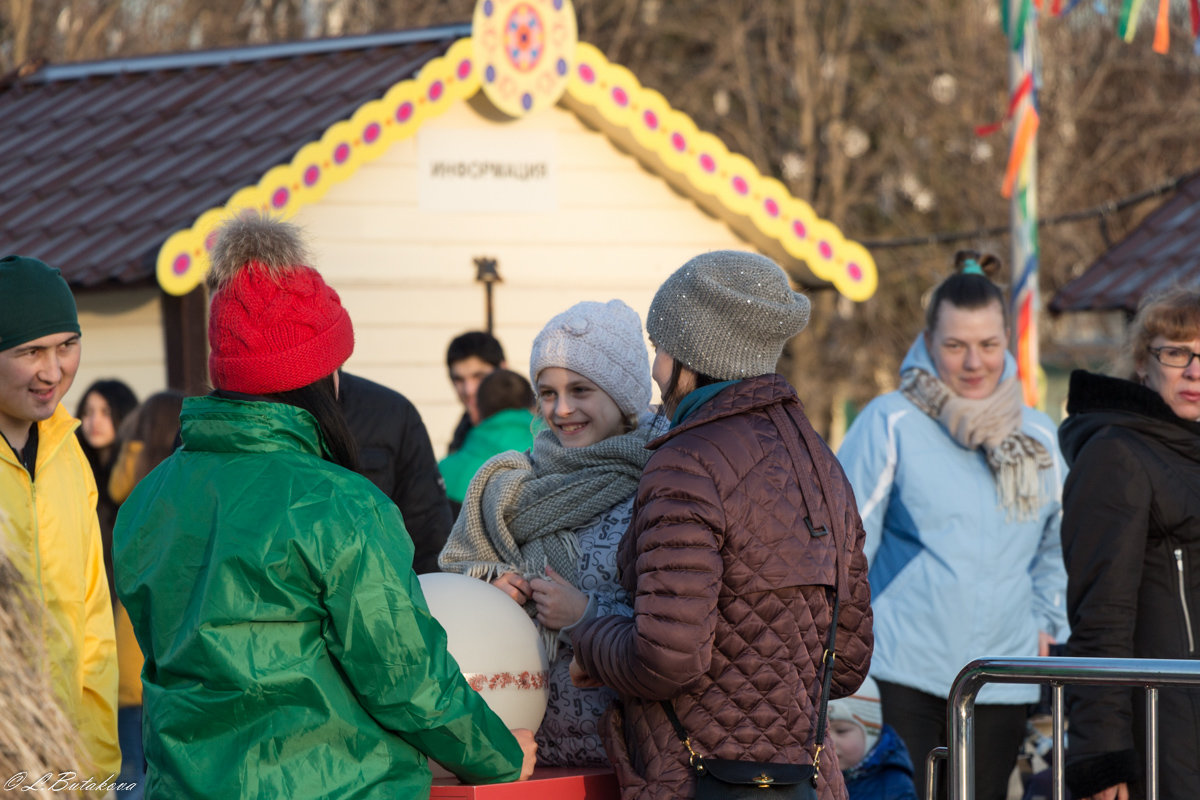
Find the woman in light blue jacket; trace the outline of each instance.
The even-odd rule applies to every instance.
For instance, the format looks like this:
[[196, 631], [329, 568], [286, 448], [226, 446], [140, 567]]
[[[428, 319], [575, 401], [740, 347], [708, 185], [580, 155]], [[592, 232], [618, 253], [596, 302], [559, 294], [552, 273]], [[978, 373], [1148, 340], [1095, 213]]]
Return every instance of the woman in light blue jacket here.
[[[901, 388], [873, 400], [852, 423], [838, 454], [855, 491], [866, 534], [876, 638], [871, 674], [879, 683], [885, 722], [897, 730], [916, 762], [920, 787], [924, 783], [924, 760], [931, 748], [946, 744], [946, 705], [953, 679], [967, 662], [980, 657], [1047, 655], [1049, 644], [1066, 639], [1065, 578], [1060, 539], [1060, 498], [1064, 472], [1053, 423], [1044, 414], [1024, 406], [1014, 360], [1008, 350], [1008, 321], [1003, 294], [984, 272], [1001, 266], [996, 258], [961, 252], [956, 259], [956, 272], [935, 289], [927, 310], [925, 331], [915, 340], [901, 367]], [[977, 697], [975, 770], [978, 800], [1003, 799], [1025, 730], [1026, 704], [1037, 701], [1037, 686], [987, 685]]]

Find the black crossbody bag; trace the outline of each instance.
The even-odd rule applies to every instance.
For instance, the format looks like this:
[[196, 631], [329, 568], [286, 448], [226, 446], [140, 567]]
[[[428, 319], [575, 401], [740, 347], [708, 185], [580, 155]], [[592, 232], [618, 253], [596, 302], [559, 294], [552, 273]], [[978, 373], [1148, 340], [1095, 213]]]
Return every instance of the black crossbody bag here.
[[838, 617], [838, 597], [835, 589], [832, 619], [827, 645], [822, 660], [822, 686], [812, 765], [769, 762], [757, 762], [707, 758], [694, 751], [690, 738], [669, 701], [660, 702], [689, 756], [689, 764], [695, 774], [695, 800], [738, 800], [742, 798], [757, 798], [761, 800], [815, 800], [820, 758], [824, 743], [831, 678], [835, 656], [834, 650]]
[[[811, 765], [770, 762], [759, 762], [706, 758], [697, 753], [671, 702], [660, 702], [678, 737], [689, 753], [689, 763], [695, 775], [695, 800], [739, 800], [743, 798], [756, 798], [760, 800], [817, 800], [817, 783], [827, 721], [827, 711], [834, 661], [839, 608], [839, 593], [835, 580], [832, 617], [827, 644], [822, 659], [822, 682], [813, 760]], [[769, 412], [798, 470], [800, 466], [796, 445], [784, 432], [787, 428], [785, 420], [791, 421], [807, 445], [824, 495], [824, 486], [819, 459], [819, 445], [811, 440], [805, 431], [775, 406]], [[814, 529], [812, 521], [806, 516], [805, 522], [811, 534], [820, 536], [829, 533], [829, 526], [821, 525]]]

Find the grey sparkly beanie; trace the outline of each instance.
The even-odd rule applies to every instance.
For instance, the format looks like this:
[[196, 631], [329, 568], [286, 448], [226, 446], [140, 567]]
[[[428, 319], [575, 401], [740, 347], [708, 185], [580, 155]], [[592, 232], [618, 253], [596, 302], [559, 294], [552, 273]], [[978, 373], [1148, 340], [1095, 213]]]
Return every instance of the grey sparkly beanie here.
[[691, 370], [721, 380], [741, 379], [774, 372], [785, 342], [805, 328], [810, 317], [810, 302], [804, 295], [793, 291], [785, 273], [772, 260], [755, 253], [739, 251], [714, 251], [694, 257], [665, 280], [653, 299], [646, 322], [651, 342]]
[[610, 396], [624, 415], [640, 415], [648, 409], [651, 395], [649, 359], [638, 313], [621, 301], [615, 299], [604, 303], [589, 301], [581, 302], [552, 318], [534, 340], [531, 356], [530, 375], [531, 383], [536, 387], [538, 374], [547, 367], [561, 367], [575, 372], [592, 381]]

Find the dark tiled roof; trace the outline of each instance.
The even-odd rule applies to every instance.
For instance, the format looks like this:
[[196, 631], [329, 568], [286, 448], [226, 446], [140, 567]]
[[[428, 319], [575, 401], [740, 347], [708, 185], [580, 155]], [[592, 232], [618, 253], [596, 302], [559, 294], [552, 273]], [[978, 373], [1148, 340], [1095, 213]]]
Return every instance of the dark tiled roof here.
[[1066, 285], [1056, 293], [1049, 304], [1051, 312], [1123, 309], [1134, 313], [1141, 297], [1150, 292], [1178, 285], [1200, 285], [1200, 171], [1180, 183], [1175, 194], [1147, 216], [1126, 238], [1106, 252], [1080, 276]]
[[426, 62], [444, 53], [454, 41], [471, 33], [469, 24], [397, 33], [46, 67], [0, 87], [0, 115], [5, 133], [0, 139], [0, 252], [36, 256], [61, 269], [75, 288], [91, 288], [153, 281], [157, 252], [168, 234], [191, 225], [200, 213], [225, 203], [237, 189], [250, 184], [369, 100], [380, 98], [394, 84], [415, 74]]

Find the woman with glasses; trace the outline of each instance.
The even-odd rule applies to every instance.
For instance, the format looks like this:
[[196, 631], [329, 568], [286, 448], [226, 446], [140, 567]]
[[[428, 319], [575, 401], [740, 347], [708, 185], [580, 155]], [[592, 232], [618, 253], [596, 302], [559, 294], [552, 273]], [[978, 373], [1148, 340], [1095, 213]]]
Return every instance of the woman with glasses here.
[[[901, 735], [917, 767], [917, 786], [924, 785], [925, 758], [932, 748], [947, 744], [947, 699], [954, 679], [967, 662], [985, 656], [1029, 657], [1048, 654], [1049, 644], [1066, 635], [1065, 577], [1060, 548], [1060, 492], [1063, 473], [1052, 421], [1024, 405], [1014, 359], [1007, 349], [1009, 329], [1004, 293], [988, 276], [1001, 268], [997, 258], [966, 251], [956, 256], [956, 271], [934, 290], [927, 306], [925, 330], [917, 336], [901, 366], [900, 389], [872, 400], [854, 421], [838, 453], [853, 486], [865, 530], [877, 640], [870, 672], [880, 687], [883, 719]], [[992, 683], [981, 690], [975, 708], [975, 796], [981, 800], [1003, 800], [1026, 731], [1027, 705], [1038, 700], [1038, 687]]]
[[[1132, 323], [1123, 358], [1129, 380], [1077, 371], [1071, 377], [1066, 419], [1058, 436], [1071, 470], [1064, 489], [1063, 549], [1068, 573], [1069, 655], [1079, 657], [1196, 659], [1200, 623], [1196, 599], [1200, 594], [1200, 361], [1200, 359], [1200, 289], [1177, 289], [1145, 300]], [[1145, 706], [1140, 689], [1077, 686], [1067, 688], [1070, 735], [1066, 767], [1068, 786], [1078, 800], [1124, 800], [1145, 794]], [[1158, 699], [1159, 797], [1167, 798], [1200, 797], [1200, 690], [1163, 688]]]

